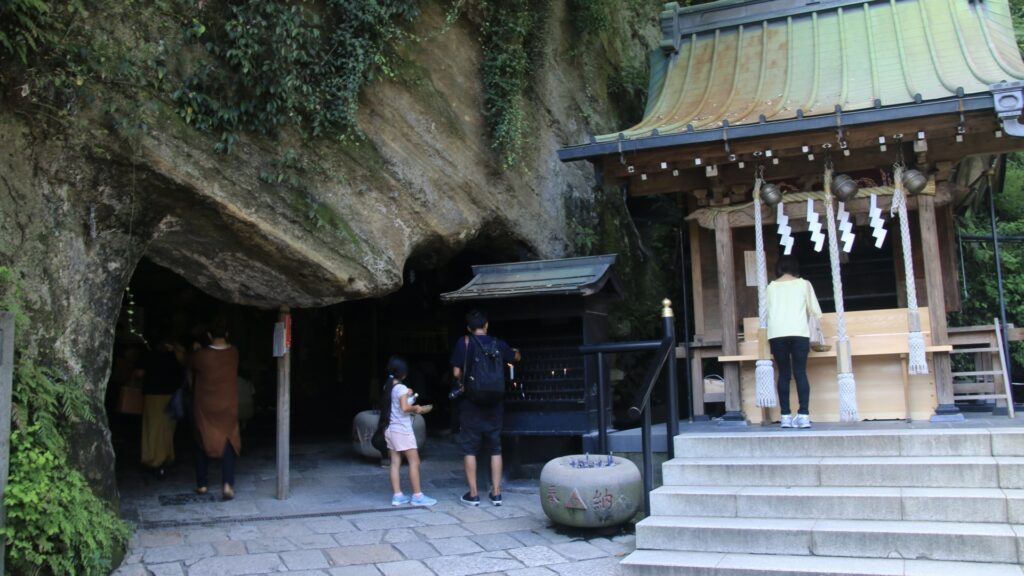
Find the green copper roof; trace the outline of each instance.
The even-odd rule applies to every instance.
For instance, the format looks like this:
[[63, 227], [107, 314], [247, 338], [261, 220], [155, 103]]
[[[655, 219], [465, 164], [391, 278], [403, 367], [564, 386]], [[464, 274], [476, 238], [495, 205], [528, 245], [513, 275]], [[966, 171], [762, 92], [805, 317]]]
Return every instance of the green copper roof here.
[[616, 293], [621, 294], [617, 279], [611, 271], [617, 257], [613, 255], [473, 266], [474, 278], [467, 284], [458, 290], [440, 295], [441, 299], [447, 302], [467, 300], [546, 295], [573, 295], [588, 296], [601, 291], [609, 282]]
[[1014, 37], [1008, 0], [823, 0], [815, 3], [804, 0], [727, 0], [684, 9], [671, 2], [662, 16], [664, 56], [653, 62], [648, 106], [642, 121], [626, 131], [596, 137], [596, 142], [640, 138], [832, 114], [839, 108], [844, 112], [927, 102], [987, 92], [993, 83], [1024, 79], [1024, 65]]

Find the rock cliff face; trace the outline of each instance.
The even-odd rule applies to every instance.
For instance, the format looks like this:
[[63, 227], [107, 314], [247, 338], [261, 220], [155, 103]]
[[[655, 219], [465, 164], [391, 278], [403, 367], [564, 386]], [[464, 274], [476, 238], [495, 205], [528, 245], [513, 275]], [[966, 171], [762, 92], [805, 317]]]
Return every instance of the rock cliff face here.
[[[404, 263], [413, 254], [429, 254], [440, 263], [478, 235], [506, 237], [528, 247], [538, 257], [561, 257], [567, 252], [566, 206], [586, 205], [595, 181], [590, 164], [559, 164], [556, 149], [585, 139], [594, 128], [581, 121], [583, 109], [604, 129], [616, 122], [603, 99], [594, 97], [568, 53], [575, 44], [563, 2], [552, 2], [544, 63], [527, 103], [533, 133], [523, 169], [499, 170], [483, 121], [478, 31], [466, 19], [419, 44], [409, 57], [422, 76], [415, 84], [396, 79], [374, 82], [363, 91], [359, 124], [367, 136], [366, 142], [344, 144], [328, 139], [304, 147], [303, 193], [260, 177], [287, 146], [302, 143], [244, 137], [231, 154], [215, 153], [211, 141], [167, 112], [148, 132], [127, 138], [108, 126], [102, 115], [81, 112], [72, 130], [47, 129], [27, 108], [7, 107], [0, 111], [0, 264], [14, 268], [33, 328], [25, 343], [37, 356], [76, 377], [97, 401], [97, 422], [76, 432], [74, 453], [90, 481], [107, 497], [115, 497], [112, 451], [102, 406], [121, 297], [140, 258], [146, 256], [221, 300], [268, 308], [283, 304], [310, 307], [386, 294], [400, 287]], [[430, 31], [443, 27], [443, 7], [426, 5], [415, 27]], [[648, 36], [656, 32], [655, 11], [650, 10]]]

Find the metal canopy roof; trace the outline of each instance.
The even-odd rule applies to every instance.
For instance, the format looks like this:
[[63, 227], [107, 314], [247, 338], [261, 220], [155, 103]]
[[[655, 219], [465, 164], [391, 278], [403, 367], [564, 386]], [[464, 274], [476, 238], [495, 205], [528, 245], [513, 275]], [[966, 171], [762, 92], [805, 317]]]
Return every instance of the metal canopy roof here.
[[444, 302], [469, 300], [548, 295], [571, 295], [588, 296], [600, 292], [611, 279], [612, 289], [618, 294], [622, 293], [612, 269], [616, 259], [616, 254], [599, 256], [502, 264], [473, 266], [474, 279], [458, 290], [440, 295]]
[[[662, 14], [662, 51], [653, 55], [648, 105], [641, 123], [621, 132], [597, 136], [592, 143], [560, 150], [562, 160], [586, 158], [628, 149], [681, 145], [704, 140], [701, 133], [714, 132], [725, 138], [751, 135], [764, 129], [765, 134], [802, 130], [801, 122], [829, 118], [837, 126], [845, 123], [845, 113], [855, 117], [877, 111], [878, 121], [885, 121], [892, 106], [903, 110], [901, 116], [916, 116], [905, 109], [949, 102], [956, 109], [992, 107], [990, 85], [1024, 79], [1024, 65], [1015, 40], [1008, 0], [774, 0], [722, 1], [685, 9], [672, 2]], [[977, 94], [989, 96], [978, 103]]]

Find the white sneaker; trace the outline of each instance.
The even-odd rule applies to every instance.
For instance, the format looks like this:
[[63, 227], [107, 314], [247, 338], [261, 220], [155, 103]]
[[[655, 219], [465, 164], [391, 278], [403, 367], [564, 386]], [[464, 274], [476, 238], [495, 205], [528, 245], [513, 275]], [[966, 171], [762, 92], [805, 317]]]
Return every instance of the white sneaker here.
[[793, 417], [787, 414], [781, 416], [781, 421], [780, 428], [793, 428]]
[[798, 414], [794, 422], [793, 421], [793, 426], [797, 428], [811, 428], [811, 423], [809, 419], [809, 415], [802, 414]]

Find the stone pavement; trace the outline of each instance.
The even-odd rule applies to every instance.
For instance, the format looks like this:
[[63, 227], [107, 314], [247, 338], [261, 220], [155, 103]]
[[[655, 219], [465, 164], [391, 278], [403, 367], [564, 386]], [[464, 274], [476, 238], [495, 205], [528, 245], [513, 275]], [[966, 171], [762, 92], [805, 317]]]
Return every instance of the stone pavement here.
[[[191, 462], [184, 462], [167, 478], [159, 481], [136, 469], [119, 472], [123, 516], [138, 526], [125, 559], [115, 576], [227, 576], [253, 574], [287, 574], [307, 576], [451, 576], [505, 574], [510, 576], [575, 575], [598, 576], [619, 574], [618, 562], [635, 548], [631, 526], [603, 534], [554, 528], [542, 511], [536, 481], [512, 481], [504, 485], [504, 506], [494, 507], [487, 500], [478, 508], [465, 507], [458, 499], [465, 490], [461, 459], [450, 440], [431, 438], [426, 442], [421, 469], [424, 491], [440, 501], [434, 508], [391, 507], [387, 469], [358, 458], [350, 446], [337, 442], [292, 443], [291, 497], [285, 501], [275, 499], [276, 485], [273, 447], [245, 449], [239, 462], [235, 501], [221, 502], [217, 467], [211, 468], [211, 493], [204, 496], [193, 495]], [[407, 487], [407, 471], [402, 467], [403, 486]]]

